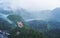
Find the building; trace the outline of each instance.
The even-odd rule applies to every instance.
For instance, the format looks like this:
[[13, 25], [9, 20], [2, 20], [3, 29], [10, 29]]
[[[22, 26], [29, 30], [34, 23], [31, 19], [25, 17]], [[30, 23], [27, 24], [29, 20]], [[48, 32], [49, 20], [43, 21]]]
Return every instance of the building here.
[[22, 28], [23, 27], [23, 23], [21, 22], [17, 22], [18, 26], [18, 27]]

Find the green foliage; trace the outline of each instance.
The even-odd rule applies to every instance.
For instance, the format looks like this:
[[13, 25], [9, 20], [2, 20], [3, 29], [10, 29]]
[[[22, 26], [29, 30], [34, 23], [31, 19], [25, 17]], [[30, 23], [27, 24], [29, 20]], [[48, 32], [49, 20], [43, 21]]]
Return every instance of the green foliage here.
[[7, 31], [11, 29], [11, 27], [9, 27], [13, 24], [11, 24], [7, 21], [6, 20], [2, 20], [0, 19], [1, 20], [0, 23], [0, 30], [7, 30]]
[[11, 21], [15, 22], [20, 21], [22, 21], [22, 17], [21, 17], [18, 15], [9, 15], [8, 17]]
[[[27, 30], [24, 26], [23, 28], [17, 28], [13, 29], [10, 33], [11, 33], [10, 38], [45, 38], [47, 37], [40, 32], [36, 31], [32, 29], [28, 29], [27, 27]], [[21, 33], [18, 35], [16, 35], [17, 30], [18, 31]]]
[[[25, 24], [24, 23], [25, 23], [22, 18], [18, 15], [10, 15], [7, 17], [17, 25], [18, 20], [19, 21], [23, 22], [23, 23], [24, 27], [22, 28], [16, 27], [16, 28], [11, 30], [10, 32], [11, 36], [10, 34], [9, 38], [43, 38], [43, 35], [44, 37], [45, 38], [46, 36], [44, 35], [40, 32], [39, 32], [30, 28]], [[20, 33], [19, 35], [15, 34], [17, 33], [18, 30]]]

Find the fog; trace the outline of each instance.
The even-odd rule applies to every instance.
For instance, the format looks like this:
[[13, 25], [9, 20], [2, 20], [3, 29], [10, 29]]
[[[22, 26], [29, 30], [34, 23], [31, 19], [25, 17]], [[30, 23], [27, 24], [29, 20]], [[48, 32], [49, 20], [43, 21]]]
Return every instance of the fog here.
[[11, 7], [13, 9], [19, 8], [23, 8], [28, 10], [32, 10], [30, 11], [35, 10], [33, 11], [38, 10], [42, 10], [53, 9], [57, 7], [60, 7], [60, 0], [0, 0], [0, 7], [6, 7], [4, 8], [9, 7]]
[[[27, 10], [25, 11], [30, 11], [27, 13], [32, 13], [30, 14], [34, 17], [37, 17], [33, 19], [48, 19], [53, 18], [52, 13], [48, 11], [44, 13], [39, 12], [39, 11], [44, 10], [50, 10], [50, 11], [58, 7], [60, 7], [60, 0], [0, 0], [0, 8], [2, 8], [6, 10], [11, 9], [13, 10], [22, 8], [25, 9]], [[24, 12], [23, 14], [25, 14]], [[51, 18], [51, 16], [52, 16], [52, 17]]]

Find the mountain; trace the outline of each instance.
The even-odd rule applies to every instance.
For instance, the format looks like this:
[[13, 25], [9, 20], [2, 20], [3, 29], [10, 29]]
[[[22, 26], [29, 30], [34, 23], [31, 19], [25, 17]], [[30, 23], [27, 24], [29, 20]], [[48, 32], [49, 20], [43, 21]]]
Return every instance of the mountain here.
[[30, 13], [34, 18], [32, 19], [36, 19], [39, 18], [41, 20], [55, 20], [60, 21], [60, 8], [56, 8], [52, 10], [46, 10], [34, 11], [30, 11]]
[[21, 17], [18, 15], [9, 15], [7, 18], [12, 21], [15, 22], [22, 21], [23, 20], [22, 17]]
[[40, 31], [46, 31], [44, 32], [54, 29], [60, 29], [60, 22], [55, 20], [43, 21], [45, 20], [30, 20], [32, 21], [28, 21], [26, 24], [33, 29]]
[[60, 21], [60, 8], [54, 8], [56, 9], [52, 10], [53, 15], [55, 20], [56, 20]]
[[47, 30], [47, 22], [42, 20], [31, 20], [33, 21], [28, 21], [27, 23], [32, 29], [44, 32], [48, 31]]
[[60, 38], [60, 29], [53, 29], [49, 31], [48, 32], [48, 38]]
[[60, 38], [60, 22], [55, 20], [43, 21], [45, 20], [30, 20], [32, 21], [28, 21], [27, 23], [29, 26], [31, 28], [35, 30], [37, 30], [41, 32], [43, 32], [43, 34], [46, 34], [48, 38]]
[[[44, 36], [44, 38], [46, 38], [48, 36], [42, 34], [42, 33], [32, 29], [30, 27], [25, 26], [25, 24], [24, 24], [23, 19], [19, 15], [9, 15], [7, 17], [5, 17], [3, 15], [2, 16], [0, 15], [1, 17], [0, 17], [0, 30], [3, 30], [4, 31], [5, 30], [6, 31], [6, 30], [9, 32], [10, 35], [8, 36], [9, 38], [43, 38], [42, 36]], [[17, 25], [16, 25], [18, 21], [20, 21], [23, 22], [24, 27], [22, 28], [17, 27]], [[8, 18], [12, 22], [12, 24], [7, 21]], [[19, 32], [19, 35], [17, 35], [17, 32]], [[7, 18], [7, 19], [4, 19], [4, 18]], [[3, 17], [4, 17], [4, 18]], [[26, 28], [27, 27], [27, 28]]]
[[[23, 20], [19, 15], [9, 15], [8, 18], [9, 19], [14, 22], [14, 24], [18, 25], [17, 24], [17, 22], [22, 22], [24, 26], [21, 28], [17, 27], [11, 30], [10, 33], [11, 35], [8, 37], [13, 38], [41, 38], [39, 37], [44, 38], [41, 36], [45, 36], [43, 37], [46, 38], [46, 35], [42, 35], [42, 32], [37, 31], [33, 29], [30, 28], [32, 27], [27, 26]], [[19, 32], [19, 35], [17, 35], [17, 32]]]
[[[23, 17], [23, 19], [25, 15], [27, 18], [26, 17], [27, 20], [32, 19], [37, 19], [49, 21], [50, 20], [55, 20], [60, 21], [60, 8], [56, 8], [52, 10], [46, 10], [34, 11], [29, 11], [23, 10], [25, 11], [24, 15], [22, 11], [21, 13], [23, 14], [21, 14]], [[25, 14], [26, 12], [26, 16]], [[28, 13], [29, 13], [29, 14], [28, 15]], [[28, 18], [30, 19], [27, 19]]]
[[13, 14], [18, 14], [19, 15], [25, 20], [34, 18], [32, 14], [30, 14], [30, 12], [25, 9], [22, 8], [20, 9], [15, 10], [15, 13]]
[[[0, 18], [0, 30], [5, 30], [9, 31], [13, 29], [14, 28], [16, 27], [13, 25], [16, 25], [12, 23], [12, 24], [8, 21], [5, 19], [1, 17]], [[14, 27], [13, 28], [13, 26], [14, 26]]]
[[30, 11], [30, 14], [33, 15], [34, 18], [32, 19], [37, 19], [44, 20], [48, 20], [52, 18], [53, 18], [51, 10], [42, 10], [38, 11]]
[[[5, 29], [5, 30], [11, 30], [12, 29], [11, 33], [12, 32], [11, 35], [13, 35], [13, 37], [12, 38], [14, 37], [15, 38], [15, 35], [17, 30], [17, 22], [19, 22], [20, 21], [23, 22], [24, 25], [24, 28], [21, 29], [21, 28], [18, 28], [18, 31], [21, 32], [21, 35], [18, 35], [18, 38], [21, 38], [22, 37], [25, 38], [26, 37], [26, 38], [29, 38], [30, 37], [30, 38], [33, 38], [34, 37], [34, 38], [37, 38], [38, 37], [38, 38], [40, 38], [40, 36], [42, 36], [42, 32], [44, 32], [43, 34], [45, 34], [47, 31], [49, 35], [50, 36], [52, 35], [52, 37], [51, 38], [53, 38], [53, 37], [55, 38], [55, 36], [57, 36], [58, 35], [58, 32], [60, 34], [60, 21], [59, 21], [60, 20], [60, 17], [59, 17], [60, 15], [59, 14], [60, 14], [60, 8], [57, 8], [51, 11], [51, 10], [43, 10], [38, 12], [33, 12], [33, 13], [30, 13], [30, 12], [24, 9], [13, 10], [12, 12], [11, 10], [3, 10], [3, 9], [0, 9], [0, 29], [3, 29], [4, 30]], [[24, 20], [33, 19], [33, 20], [25, 22]], [[34, 20], [34, 18], [39, 18], [39, 20]], [[37, 37], [35, 37], [36, 35]], [[35, 14], [35, 13], [37, 13]], [[41, 33], [40, 32], [41, 32]], [[41, 34], [41, 35], [40, 34]], [[45, 35], [44, 35], [45, 36]], [[50, 37], [49, 38], [50, 38]]]
[[56, 21], [49, 21], [48, 24], [49, 22], [50, 29], [60, 29], [60, 22]]
[[0, 9], [0, 13], [5, 14], [13, 14], [13, 11], [12, 10], [8, 10]]
[[2, 13], [0, 13], [0, 18], [2, 18], [9, 22], [9, 23], [13, 23], [6, 17], [10, 16]]

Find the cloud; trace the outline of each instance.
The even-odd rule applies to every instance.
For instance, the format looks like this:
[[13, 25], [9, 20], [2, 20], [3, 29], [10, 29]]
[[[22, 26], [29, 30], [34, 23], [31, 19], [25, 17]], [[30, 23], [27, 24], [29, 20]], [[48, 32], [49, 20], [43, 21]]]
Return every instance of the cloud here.
[[[3, 8], [4, 6], [8, 6], [14, 9], [19, 8], [23, 8], [33, 10], [41, 10], [52, 9], [58, 7], [60, 7], [60, 1], [58, 0], [4, 0], [6, 1], [2, 0], [3, 2], [2, 1], [3, 5], [2, 4]], [[0, 6], [0, 7], [1, 7], [2, 6]]]
[[59, 7], [59, 2], [56, 0], [21, 0], [20, 5], [21, 3], [20, 7], [22, 7], [26, 9], [37, 10], [43, 9], [42, 10], [48, 9], [52, 9], [58, 7]]

